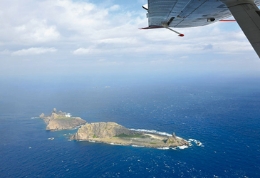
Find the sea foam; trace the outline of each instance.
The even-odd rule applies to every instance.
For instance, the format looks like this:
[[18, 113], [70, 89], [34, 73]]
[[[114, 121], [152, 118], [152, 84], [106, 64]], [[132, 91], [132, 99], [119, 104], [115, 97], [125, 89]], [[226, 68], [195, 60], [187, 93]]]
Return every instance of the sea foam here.
[[168, 136], [172, 136], [173, 135], [165, 132], [161, 132], [154, 130], [139, 129], [130, 129], [130, 130], [142, 132], [151, 133], [162, 135]]

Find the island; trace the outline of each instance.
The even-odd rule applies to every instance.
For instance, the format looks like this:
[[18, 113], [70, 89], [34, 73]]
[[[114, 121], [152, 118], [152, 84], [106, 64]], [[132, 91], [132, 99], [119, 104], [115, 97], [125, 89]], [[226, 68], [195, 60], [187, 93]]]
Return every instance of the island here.
[[148, 131], [142, 131], [131, 129], [126, 128], [114, 122], [98, 122], [94, 123], [87, 123], [81, 126], [75, 134], [70, 137], [71, 140], [84, 141], [104, 143], [110, 144], [121, 145], [128, 145], [144, 147], [159, 148], [166, 148], [185, 147], [189, 146], [189, 142], [177, 136], [173, 133], [172, 135], [164, 135], [157, 133], [152, 133]]
[[[188, 148], [186, 147], [191, 146], [191, 140], [185, 140], [175, 135], [175, 133], [172, 134], [162, 133], [154, 131], [139, 129], [130, 129], [118, 124], [114, 122], [100, 122], [88, 123], [84, 120], [79, 117], [72, 117], [70, 113], [58, 111], [54, 108], [51, 114], [47, 116], [43, 113], [39, 116], [46, 124], [46, 130], [55, 131], [73, 129], [78, 129], [75, 134], [70, 135], [69, 138], [70, 140], [103, 143], [115, 145], [129, 145], [139, 147], [145, 147], [166, 149], [179, 147], [181, 149]], [[47, 140], [54, 140], [54, 137], [52, 137]]]
[[74, 129], [86, 123], [87, 122], [79, 117], [72, 117], [70, 113], [63, 112], [61, 111], [57, 111], [56, 108], [54, 108], [51, 114], [47, 116], [43, 113], [39, 116], [42, 120], [43, 119], [46, 124], [46, 130], [54, 131], [63, 130]]

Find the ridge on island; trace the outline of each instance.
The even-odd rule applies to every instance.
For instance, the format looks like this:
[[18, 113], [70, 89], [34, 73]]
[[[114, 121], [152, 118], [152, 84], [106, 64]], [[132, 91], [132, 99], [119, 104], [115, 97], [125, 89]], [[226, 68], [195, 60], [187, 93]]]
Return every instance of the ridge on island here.
[[179, 137], [178, 137], [173, 134], [170, 136], [155, 133], [151, 133], [147, 131], [139, 131], [126, 128], [114, 122], [99, 122], [95, 123], [87, 123], [81, 126], [75, 134], [70, 137], [72, 140], [83, 141], [98, 142], [103, 143], [123, 145], [130, 145], [148, 147], [156, 148], [167, 147], [188, 146], [189, 142]]
[[56, 131], [58, 130], [62, 130], [73, 129], [77, 127], [86, 123], [87, 122], [79, 117], [71, 117], [71, 114], [69, 113], [64, 112], [60, 111], [57, 112], [56, 108], [54, 108], [50, 116], [45, 116], [43, 112], [39, 117], [44, 120], [44, 121], [46, 124], [46, 130]]

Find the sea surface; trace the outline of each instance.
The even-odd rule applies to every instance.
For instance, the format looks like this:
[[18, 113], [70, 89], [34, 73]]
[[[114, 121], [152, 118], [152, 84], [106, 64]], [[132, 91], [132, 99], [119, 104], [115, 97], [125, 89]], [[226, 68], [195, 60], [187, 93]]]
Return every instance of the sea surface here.
[[[98, 79], [53, 79], [42, 81], [35, 79], [1, 79], [0, 98], [0, 177], [131, 177], [256, 177], [260, 177], [260, 78], [254, 77], [234, 77], [196, 78], [196, 80], [191, 77], [184, 79], [156, 77], [138, 78], [115, 78], [116, 76]], [[50, 114], [54, 107], [65, 112], [69, 112], [74, 116], [78, 116], [89, 122], [111, 121], [116, 122], [128, 128], [154, 130], [170, 134], [174, 132], [179, 136], [185, 139], [195, 139], [203, 142], [203, 147], [194, 145], [186, 149], [171, 149], [165, 150], [84, 142], [69, 141], [68, 136], [77, 130], [73, 130], [53, 132], [45, 131], [45, 124], [41, 119], [37, 118], [41, 113]], [[47, 139], [53, 136], [54, 140]]]

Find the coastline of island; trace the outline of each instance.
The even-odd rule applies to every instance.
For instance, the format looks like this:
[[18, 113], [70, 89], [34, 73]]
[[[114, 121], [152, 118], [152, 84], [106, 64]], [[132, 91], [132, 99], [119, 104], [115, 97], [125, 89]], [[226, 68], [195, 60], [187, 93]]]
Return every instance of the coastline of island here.
[[46, 116], [42, 113], [39, 117], [44, 120], [46, 126], [46, 130], [55, 131], [66, 130], [77, 129], [75, 134], [70, 135], [69, 139], [77, 141], [85, 141], [92, 142], [109, 144], [114, 145], [127, 145], [137, 147], [147, 147], [152, 148], [167, 149], [171, 148], [173, 149], [177, 148], [183, 149], [188, 147], [192, 145], [191, 142], [196, 143], [199, 147], [202, 143], [194, 139], [186, 140], [182, 138], [175, 135], [175, 133], [171, 134], [156, 132], [151, 131], [142, 129], [129, 129], [117, 123], [113, 122], [100, 122], [88, 123], [84, 120], [79, 117], [72, 117], [70, 113], [58, 111], [54, 108], [50, 115]]
[[133, 145], [142, 147], [159, 148], [167, 147], [172, 148], [180, 146], [189, 146], [189, 142], [183, 139], [172, 134], [171, 136], [165, 135], [161, 135], [157, 133], [152, 133], [143, 131], [139, 131], [131, 129], [126, 128], [114, 122], [97, 122], [95, 123], [87, 123], [79, 128], [77, 132], [70, 137], [71, 140], [84, 141], [103, 143], [119, 145]]

